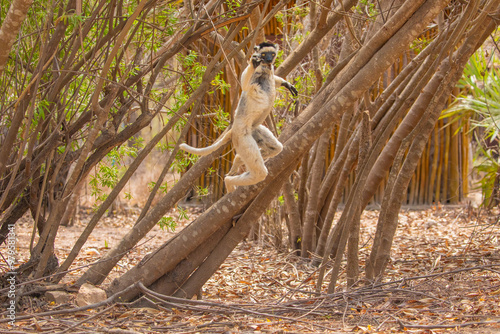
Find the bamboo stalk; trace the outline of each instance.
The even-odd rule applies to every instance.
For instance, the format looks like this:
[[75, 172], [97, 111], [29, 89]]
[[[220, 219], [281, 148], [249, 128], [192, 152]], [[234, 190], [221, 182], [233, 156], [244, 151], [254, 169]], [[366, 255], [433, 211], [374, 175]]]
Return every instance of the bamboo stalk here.
[[451, 125], [451, 146], [450, 167], [449, 196], [449, 200], [451, 204], [455, 204], [459, 202], [459, 180], [460, 176], [459, 167], [459, 145], [458, 141], [459, 137], [456, 133], [458, 126], [457, 122], [453, 122]]
[[427, 196], [428, 183], [430, 178], [430, 168], [431, 166], [429, 165], [430, 161], [430, 146], [431, 138], [430, 136], [425, 146], [424, 151], [421, 158], [425, 161], [423, 161], [423, 166], [425, 177], [422, 181], [421, 191], [420, 192], [420, 196], [421, 200], [419, 204], [421, 205], [429, 203], [427, 201], [428, 197]]
[[439, 163], [437, 171], [437, 176], [435, 194], [435, 202], [436, 204], [440, 203], [441, 187], [441, 183], [443, 170], [444, 152], [444, 140], [445, 132], [443, 128], [444, 122], [443, 120], [439, 120], [438, 122], [438, 126], [439, 132], [438, 130], [439, 154]]
[[449, 166], [448, 164], [449, 160], [450, 140], [451, 134], [451, 130], [450, 126], [447, 125], [445, 128], [445, 148], [444, 152], [443, 185], [443, 199], [444, 203], [446, 203], [448, 199], [448, 177], [449, 173], [448, 172]]
[[463, 155], [463, 162], [462, 160], [463, 170], [462, 176], [463, 184], [463, 197], [467, 197], [469, 193], [469, 157], [469, 149], [470, 139], [468, 134], [469, 132], [469, 120], [467, 120], [464, 125], [464, 129], [462, 132], [463, 139], [462, 144], [462, 148], [464, 152]]
[[427, 191], [426, 191], [429, 184], [429, 180], [430, 168], [429, 164], [430, 160], [431, 136], [429, 136], [427, 143], [425, 147], [425, 151], [423, 155], [423, 174], [424, 176], [421, 183], [420, 195], [420, 199], [419, 204], [428, 204]]
[[409, 205], [413, 204], [414, 199], [415, 195], [416, 176], [415, 172], [411, 179], [409, 189], [410, 187], [410, 190], [408, 196], [407, 195], [408, 199], [407, 202]]
[[433, 134], [433, 156], [431, 168], [431, 173], [428, 188], [428, 196], [427, 200], [430, 205], [433, 201], [434, 203], [433, 196], [435, 185], [436, 176], [438, 165], [439, 150], [438, 133], [438, 125], [436, 124]]
[[413, 200], [411, 204], [414, 205], [418, 203], [419, 193], [419, 188], [421, 176], [421, 171], [422, 159], [420, 159], [417, 165], [415, 181], [415, 189], [414, 196]]

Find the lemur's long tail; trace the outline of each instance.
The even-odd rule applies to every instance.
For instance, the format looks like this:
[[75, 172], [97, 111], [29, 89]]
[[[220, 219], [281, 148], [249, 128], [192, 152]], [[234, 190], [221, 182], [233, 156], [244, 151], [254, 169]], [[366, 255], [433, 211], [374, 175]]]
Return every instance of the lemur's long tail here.
[[218, 148], [227, 143], [231, 140], [231, 137], [232, 129], [230, 129], [224, 133], [221, 137], [219, 137], [215, 143], [209, 146], [202, 148], [196, 148], [188, 145], [184, 143], [179, 146], [181, 149], [187, 152], [198, 155], [203, 156], [207, 155], [218, 149]]

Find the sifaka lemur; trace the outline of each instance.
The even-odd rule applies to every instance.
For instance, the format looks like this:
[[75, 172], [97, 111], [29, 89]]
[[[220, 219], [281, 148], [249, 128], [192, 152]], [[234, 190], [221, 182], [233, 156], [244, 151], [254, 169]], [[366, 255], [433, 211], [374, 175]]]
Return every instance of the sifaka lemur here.
[[[234, 191], [237, 186], [253, 185], [265, 179], [268, 173], [264, 161], [280, 153], [283, 147], [271, 131], [262, 124], [270, 113], [276, 97], [276, 87], [284, 86], [296, 97], [298, 93], [297, 89], [283, 78], [274, 75], [274, 64], [277, 53], [277, 46], [271, 43], [264, 42], [254, 48], [255, 52], [252, 56], [247, 67], [242, 74], [241, 80], [242, 92], [235, 114], [231, 129], [225, 132], [213, 145], [203, 148], [195, 148], [185, 144], [181, 144], [180, 148], [190, 153], [200, 155], [207, 155], [231, 140], [236, 153], [231, 170], [225, 178], [225, 184], [228, 192]], [[243, 163], [247, 171], [239, 175], [235, 175]]]

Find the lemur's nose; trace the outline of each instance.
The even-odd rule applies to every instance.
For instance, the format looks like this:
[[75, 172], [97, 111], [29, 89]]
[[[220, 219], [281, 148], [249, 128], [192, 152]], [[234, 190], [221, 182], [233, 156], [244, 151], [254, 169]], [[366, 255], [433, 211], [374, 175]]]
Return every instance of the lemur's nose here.
[[266, 55], [264, 59], [266, 61], [264, 62], [271, 63], [273, 60], [273, 56], [271, 54], [267, 54], [269, 55]]

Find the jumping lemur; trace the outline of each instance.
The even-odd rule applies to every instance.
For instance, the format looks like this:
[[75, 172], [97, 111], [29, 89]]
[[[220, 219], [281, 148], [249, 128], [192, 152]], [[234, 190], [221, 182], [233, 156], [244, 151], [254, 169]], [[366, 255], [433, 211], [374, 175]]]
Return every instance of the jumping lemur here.
[[[234, 191], [237, 186], [253, 185], [265, 179], [268, 172], [263, 161], [280, 153], [283, 147], [281, 143], [276, 139], [271, 131], [262, 124], [270, 113], [274, 103], [276, 94], [276, 87], [283, 86], [290, 90], [293, 96], [297, 96], [298, 92], [296, 88], [284, 79], [274, 75], [274, 63], [277, 53], [277, 46], [271, 43], [264, 42], [254, 48], [255, 52], [252, 56], [247, 67], [243, 72], [241, 79], [242, 93], [234, 117], [232, 128], [219, 137], [213, 145], [203, 148], [195, 148], [185, 144], [181, 144], [180, 148], [190, 153], [201, 155], [207, 155], [231, 140], [236, 153], [231, 170], [225, 178], [225, 184], [228, 192]], [[246, 168], [246, 173], [235, 175], [243, 163]]]

